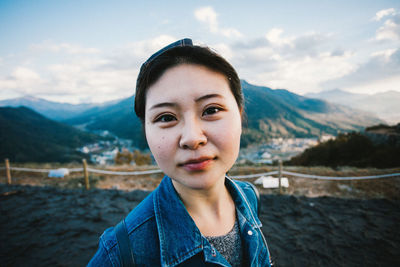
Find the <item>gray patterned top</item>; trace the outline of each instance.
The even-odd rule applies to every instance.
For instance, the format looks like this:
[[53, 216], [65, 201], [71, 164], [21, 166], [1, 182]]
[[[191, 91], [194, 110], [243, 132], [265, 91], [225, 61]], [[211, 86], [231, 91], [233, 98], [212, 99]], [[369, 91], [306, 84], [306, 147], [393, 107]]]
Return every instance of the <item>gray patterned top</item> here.
[[219, 236], [207, 236], [206, 238], [215, 249], [234, 267], [242, 265], [242, 247], [239, 226], [236, 220], [235, 223], [231, 231], [225, 235]]

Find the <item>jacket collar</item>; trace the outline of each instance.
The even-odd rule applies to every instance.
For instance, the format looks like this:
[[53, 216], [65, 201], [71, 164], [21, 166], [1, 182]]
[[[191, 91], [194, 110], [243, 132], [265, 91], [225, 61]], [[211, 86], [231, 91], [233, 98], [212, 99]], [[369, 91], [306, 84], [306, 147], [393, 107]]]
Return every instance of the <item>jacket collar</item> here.
[[[173, 185], [170, 177], [165, 176], [155, 192], [154, 203], [154, 208], [160, 242], [161, 262], [161, 266], [173, 266], [179, 264], [202, 251], [207, 254], [209, 244], [204, 238], [192, 219], [178, 195]], [[259, 221], [252, 211], [243, 191], [234, 181], [227, 177], [225, 183], [235, 203], [237, 209], [252, 226], [260, 225]]]
[[157, 189], [154, 199], [154, 207], [158, 233], [160, 241], [161, 263], [162, 266], [169, 266], [178, 264], [198, 253], [203, 250], [202, 236], [199, 230], [190, 216], [172, 184], [171, 178], [165, 176]]
[[[243, 189], [237, 184], [241, 182], [236, 182], [234, 181], [230, 178], [226, 176], [225, 184], [227, 187], [228, 191], [229, 191], [237, 209], [253, 227], [262, 227], [261, 221], [259, 220], [258, 216], [254, 215], [257, 214], [255, 210], [253, 210], [254, 205], [251, 205], [251, 204]], [[251, 190], [252, 194], [254, 194], [252, 187], [247, 189]], [[248, 185], [245, 186], [249, 187]]]

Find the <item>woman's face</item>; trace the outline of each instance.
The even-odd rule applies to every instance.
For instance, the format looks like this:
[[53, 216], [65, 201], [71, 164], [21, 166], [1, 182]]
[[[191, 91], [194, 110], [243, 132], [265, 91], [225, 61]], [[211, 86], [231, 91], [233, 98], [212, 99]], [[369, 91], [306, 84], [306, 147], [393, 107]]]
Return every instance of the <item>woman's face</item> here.
[[145, 118], [145, 131], [148, 144], [157, 163], [164, 173], [182, 186], [193, 189], [209, 189], [218, 181], [224, 179], [225, 174], [234, 163], [238, 155], [240, 145], [241, 125], [241, 113], [235, 100], [225, 76], [202, 66], [189, 64], [182, 64], [167, 70], [153, 86], [149, 87], [146, 95]]

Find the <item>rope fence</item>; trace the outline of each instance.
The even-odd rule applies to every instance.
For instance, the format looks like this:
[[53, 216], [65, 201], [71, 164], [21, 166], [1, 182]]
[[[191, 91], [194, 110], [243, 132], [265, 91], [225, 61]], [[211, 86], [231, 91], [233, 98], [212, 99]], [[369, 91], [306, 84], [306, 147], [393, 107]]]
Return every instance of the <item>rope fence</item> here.
[[269, 176], [278, 174], [278, 171], [272, 171], [270, 172], [262, 173], [246, 175], [232, 176], [230, 175], [229, 177], [236, 179], [244, 179], [255, 178], [263, 176]]
[[[238, 179], [245, 179], [256, 178], [266, 176], [278, 175], [279, 181], [279, 187], [281, 192], [281, 179], [283, 174], [295, 177], [306, 178], [311, 179], [344, 181], [355, 180], [366, 180], [387, 178], [396, 177], [400, 177], [400, 173], [395, 173], [378, 175], [366, 176], [339, 177], [331, 176], [323, 176], [307, 174], [285, 171], [282, 168], [282, 163], [283, 162], [279, 161], [279, 169], [276, 171], [266, 172], [254, 174], [244, 175], [230, 176], [231, 178]], [[90, 168], [87, 167], [86, 160], [82, 160], [83, 168], [59, 168], [59, 170], [64, 170], [68, 173], [77, 172], [83, 172], [85, 177], [85, 183], [86, 189], [89, 189], [89, 173], [103, 174], [112, 175], [142, 175], [151, 174], [162, 173], [162, 170], [158, 169], [151, 170], [137, 171], [112, 171]], [[33, 172], [40, 173], [49, 173], [56, 170], [52, 169], [40, 169], [30, 168], [14, 167], [10, 167], [8, 159], [5, 159], [5, 167], [0, 167], [0, 170], [6, 170], [7, 183], [11, 184], [11, 171]]]
[[321, 176], [305, 174], [298, 173], [286, 171], [282, 171], [283, 174], [289, 175], [297, 177], [306, 178], [316, 179], [325, 180], [342, 180], [340, 181], [347, 180], [361, 180], [376, 179], [394, 177], [399, 176], [400, 178], [400, 173], [385, 174], [381, 175], [365, 176], [342, 177], [325, 176]]
[[102, 174], [119, 175], [141, 175], [148, 174], [161, 173], [163, 172], [159, 169], [153, 170], [139, 171], [123, 172], [111, 171], [103, 170], [88, 168], [88, 171], [94, 173]]
[[[287, 171], [282, 171], [282, 174], [284, 174], [296, 177], [313, 179], [328, 180], [359, 180], [376, 179], [394, 177], [400, 176], [400, 173], [385, 174], [381, 175], [367, 176], [355, 176], [351, 177], [331, 176], [322, 176], [306, 174], [299, 173]], [[249, 175], [233, 176], [229, 176], [229, 177], [237, 179], [242, 179], [255, 178], [263, 176], [269, 176], [278, 174], [278, 171], [272, 171], [272, 172], [253, 174]]]
[[[161, 173], [162, 171], [158, 169], [154, 170], [137, 171], [125, 172], [112, 171], [96, 169], [91, 168], [87, 168], [87, 170], [91, 173], [103, 174], [116, 175], [141, 175], [146, 174]], [[13, 167], [8, 168], [13, 171], [33, 172], [42, 173], [48, 173], [55, 169], [37, 169], [29, 168]], [[68, 170], [69, 173], [74, 172], [81, 172], [85, 169], [83, 168], [61, 168], [67, 170]], [[0, 169], [6, 169], [5, 167], [1, 167]]]

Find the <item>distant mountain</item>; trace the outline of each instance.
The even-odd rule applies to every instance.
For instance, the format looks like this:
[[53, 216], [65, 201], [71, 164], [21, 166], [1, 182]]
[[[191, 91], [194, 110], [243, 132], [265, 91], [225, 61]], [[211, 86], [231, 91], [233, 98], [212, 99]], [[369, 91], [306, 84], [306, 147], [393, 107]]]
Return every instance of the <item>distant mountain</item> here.
[[338, 89], [334, 89], [336, 90], [323, 91], [319, 93], [312, 93], [304, 95], [307, 97], [321, 99], [334, 103], [345, 105], [353, 108], [362, 110], [370, 112], [379, 117], [383, 119], [389, 123], [396, 123], [400, 122], [400, 92], [393, 91], [389, 91], [375, 94], [371, 95], [365, 94], [359, 94], [351, 93]]
[[[77, 104], [77, 105], [65, 103], [54, 102], [31, 96], [25, 96], [25, 97], [3, 100], [0, 101], [0, 107], [5, 107], [7, 106], [12, 107], [16, 107], [25, 106], [32, 109], [48, 118], [58, 121], [68, 119], [74, 117], [87, 110], [93, 107], [99, 106], [98, 104]], [[111, 101], [99, 105], [101, 106], [104, 106], [115, 103], [115, 101]]]
[[357, 111], [343, 106], [332, 104], [322, 100], [308, 98], [295, 94], [283, 89], [278, 89], [274, 90], [268, 87], [256, 86], [250, 84], [242, 80], [242, 86], [245, 98], [245, 110], [249, 121], [248, 125], [244, 130], [244, 136], [243, 140], [246, 146], [246, 139], [250, 142], [255, 142], [258, 140], [264, 140], [270, 137], [306, 137], [319, 136], [322, 134], [329, 134], [336, 135], [341, 132], [354, 131], [361, 130], [367, 126], [382, 122], [381, 120], [364, 112]]
[[28, 108], [24, 107], [13, 108], [11, 107], [0, 107], [0, 159], [8, 158], [13, 162], [58, 162], [81, 161], [85, 156], [74, 149], [88, 143], [92, 143], [104, 138], [85, 132], [84, 132], [67, 125], [51, 120]]
[[[329, 103], [321, 100], [304, 97], [285, 90], [275, 90], [265, 87], [251, 85], [245, 81], [241, 81], [245, 98], [245, 111], [247, 119], [244, 125], [242, 139], [242, 146], [246, 146], [252, 143], [261, 143], [272, 137], [305, 137], [318, 136], [325, 133], [335, 135], [339, 132], [361, 130], [367, 126], [381, 123], [382, 121], [365, 113]], [[90, 130], [107, 130], [120, 137], [132, 139], [135, 145], [142, 148], [146, 146], [145, 141], [139, 119], [135, 116], [133, 106], [134, 101], [132, 97], [106, 107], [93, 108], [76, 117], [66, 121], [68, 124], [84, 126]]]
[[326, 100], [330, 102], [337, 103], [345, 105], [348, 105], [354, 102], [369, 96], [368, 94], [357, 94], [338, 89], [332, 89], [334, 90], [322, 91], [318, 93], [309, 93], [305, 95], [306, 97]]
[[147, 147], [140, 121], [134, 113], [134, 98], [133, 96], [117, 102], [113, 105], [92, 108], [81, 114], [71, 119], [63, 121], [68, 124], [91, 131], [96, 130], [107, 130], [121, 138], [129, 139], [133, 140], [134, 145], [142, 149]]

